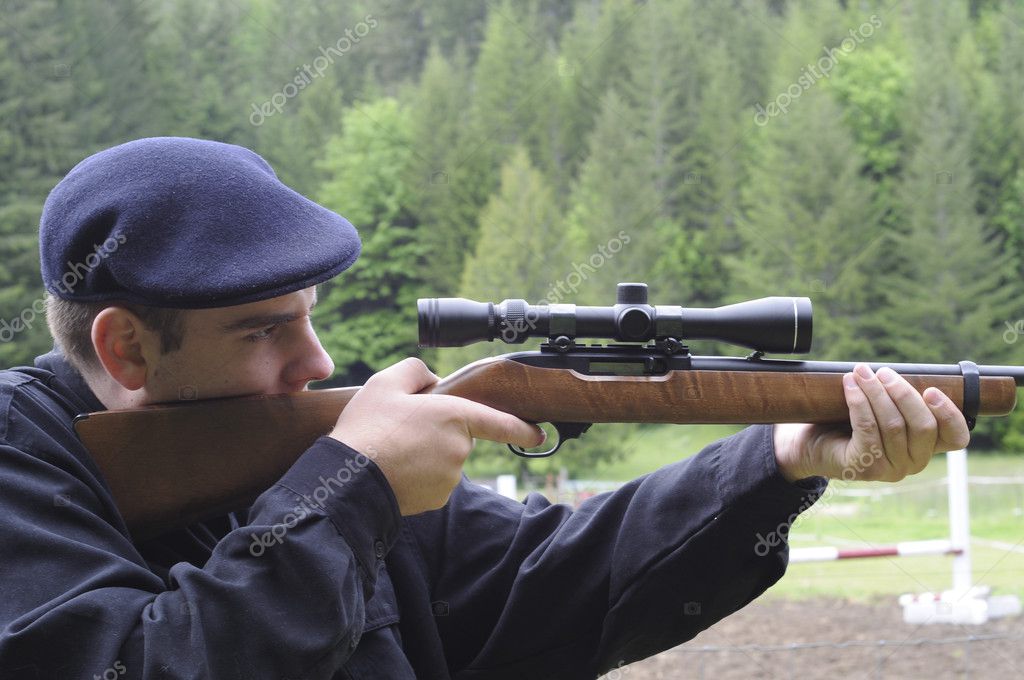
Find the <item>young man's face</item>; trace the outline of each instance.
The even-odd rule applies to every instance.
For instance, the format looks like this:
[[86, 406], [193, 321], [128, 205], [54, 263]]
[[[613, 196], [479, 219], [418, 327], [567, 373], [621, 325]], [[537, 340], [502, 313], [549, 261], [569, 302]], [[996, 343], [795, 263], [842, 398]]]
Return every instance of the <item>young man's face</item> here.
[[310, 323], [310, 312], [316, 301], [316, 291], [313, 287], [264, 301], [224, 308], [192, 310], [186, 312], [183, 344], [180, 349], [156, 357], [147, 373], [146, 386], [149, 403], [230, 396], [292, 392], [306, 389], [308, 382], [328, 378], [334, 370], [334, 364], [322, 347]]

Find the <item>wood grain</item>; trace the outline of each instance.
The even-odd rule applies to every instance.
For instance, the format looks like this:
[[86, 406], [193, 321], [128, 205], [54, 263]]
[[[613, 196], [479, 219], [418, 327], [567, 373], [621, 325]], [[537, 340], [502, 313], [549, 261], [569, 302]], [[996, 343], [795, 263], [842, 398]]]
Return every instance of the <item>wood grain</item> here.
[[[530, 421], [601, 422], [712, 423], [847, 422], [848, 414], [840, 373], [800, 373], [737, 371], [674, 371], [658, 377], [587, 376], [571, 371], [533, 367], [507, 360], [482, 360], [461, 369], [437, 385], [433, 391], [467, 398], [508, 412]], [[1014, 409], [1017, 386], [1012, 378], [982, 377], [980, 415], [1005, 415]], [[964, 384], [959, 376], [903, 375], [921, 393], [930, 385], [938, 388], [962, 408]]]

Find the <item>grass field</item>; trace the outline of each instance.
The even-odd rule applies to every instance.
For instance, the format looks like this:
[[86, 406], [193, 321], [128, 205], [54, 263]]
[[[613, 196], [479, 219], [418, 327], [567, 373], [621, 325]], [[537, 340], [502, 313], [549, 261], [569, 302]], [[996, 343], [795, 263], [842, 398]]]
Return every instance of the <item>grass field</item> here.
[[[901, 483], [909, 492], [886, 496], [849, 498], [842, 495], [844, 489], [886, 488], [889, 484], [832, 482], [834, 494], [816, 505], [792, 528], [792, 546], [834, 545], [844, 547], [887, 545], [898, 541], [948, 538], [948, 512], [945, 486], [927, 483], [939, 480], [946, 475], [945, 456], [938, 456], [924, 472]], [[768, 592], [769, 597], [800, 598], [828, 596], [861, 600], [904, 593], [943, 590], [951, 586], [951, 558], [939, 556], [881, 558], [792, 565], [784, 578]], [[1024, 485], [988, 486], [971, 484], [970, 491], [973, 574], [976, 583], [991, 586], [996, 594], [1014, 593], [1024, 599]], [[631, 454], [626, 459], [601, 466], [586, 475], [590, 480], [625, 481], [698, 451], [705, 445], [738, 430], [733, 426], [645, 426], [630, 442]], [[968, 467], [970, 476], [1024, 476], [1024, 455], [997, 455], [978, 453], [969, 456]], [[990, 545], [988, 541], [1016, 546], [1016, 551]], [[492, 475], [496, 469], [493, 461], [488, 462]]]
[[[835, 484], [840, 492], [818, 506], [793, 528], [791, 546], [828, 545], [858, 547], [889, 544], [902, 540], [944, 539], [949, 535], [947, 495], [945, 486], [921, 484], [929, 480], [938, 480], [946, 475], [945, 456], [939, 456], [923, 473], [902, 483], [909, 490], [902, 494], [862, 498], [842, 497], [841, 490], [881, 488], [884, 484]], [[824, 595], [861, 599], [907, 592], [940, 591], [951, 587], [952, 558], [939, 556], [881, 558], [792, 565], [783, 580], [769, 591], [769, 595], [791, 598]], [[1024, 599], [1024, 485], [998, 486], [971, 484], [969, 488], [972, 542], [971, 553], [974, 584], [990, 586], [996, 594], [1015, 594]], [[969, 476], [1024, 477], [1024, 456], [968, 454]]]

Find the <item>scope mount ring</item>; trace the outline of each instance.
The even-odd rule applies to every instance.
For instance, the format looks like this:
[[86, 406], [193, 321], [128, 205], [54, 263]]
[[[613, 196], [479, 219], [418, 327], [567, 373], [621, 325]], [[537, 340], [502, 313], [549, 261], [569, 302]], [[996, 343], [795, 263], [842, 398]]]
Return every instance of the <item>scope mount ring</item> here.
[[553, 422], [549, 424], [556, 430], [557, 440], [551, 448], [542, 452], [530, 452], [514, 444], [507, 444], [508, 448], [518, 456], [526, 458], [545, 458], [550, 456], [557, 452], [563, 443], [569, 439], [578, 438], [591, 427], [592, 423], [575, 423]]

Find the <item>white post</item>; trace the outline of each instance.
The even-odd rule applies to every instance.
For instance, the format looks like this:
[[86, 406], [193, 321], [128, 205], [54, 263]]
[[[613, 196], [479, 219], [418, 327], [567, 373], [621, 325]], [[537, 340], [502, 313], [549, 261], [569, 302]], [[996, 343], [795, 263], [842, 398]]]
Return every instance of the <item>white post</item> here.
[[953, 578], [952, 589], [961, 595], [966, 593], [972, 586], [970, 546], [970, 527], [968, 493], [967, 450], [947, 451], [948, 496], [949, 510], [950, 540], [953, 547], [963, 551], [953, 558]]
[[496, 480], [496, 491], [500, 494], [506, 497], [518, 500], [516, 475], [507, 474], [505, 475], [499, 475]]

